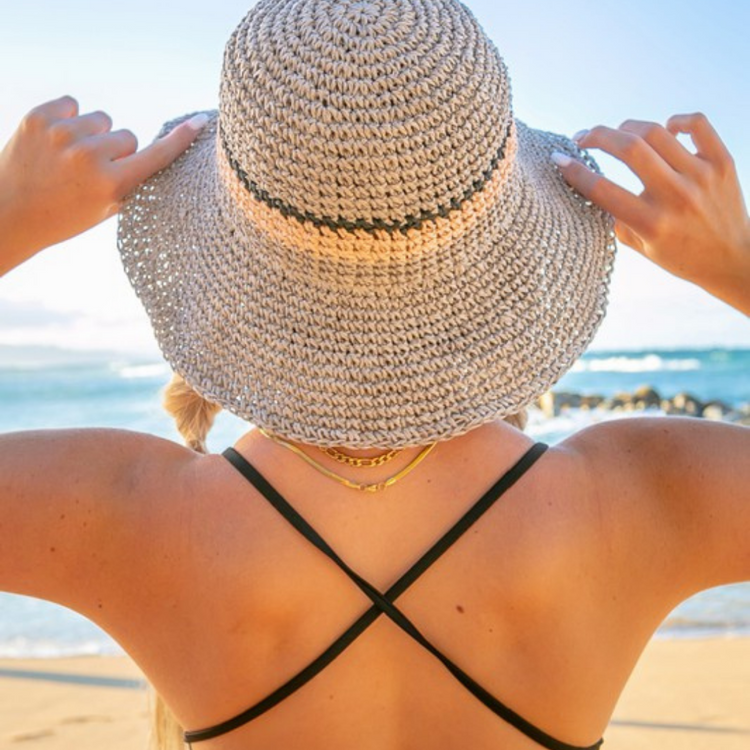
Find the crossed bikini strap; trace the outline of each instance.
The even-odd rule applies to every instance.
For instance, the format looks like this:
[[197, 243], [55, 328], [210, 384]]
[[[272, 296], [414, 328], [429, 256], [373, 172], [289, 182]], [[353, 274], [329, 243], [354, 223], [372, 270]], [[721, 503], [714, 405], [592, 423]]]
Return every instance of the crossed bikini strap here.
[[499, 701], [437, 649], [395, 605], [394, 601], [491, 507], [497, 499], [523, 475], [549, 447], [543, 443], [535, 443], [482, 497], [385, 592], [381, 592], [346, 564], [318, 533], [242, 455], [231, 447], [222, 454], [299, 533], [337, 565], [374, 604], [365, 612], [324, 651], [304, 669], [265, 698], [233, 718], [209, 728], [184, 732], [186, 743], [208, 740], [237, 728], [266, 712], [307, 683], [339, 655], [383, 613], [434, 656], [481, 702], [506, 721], [549, 750], [595, 750], [601, 743], [585, 748], [560, 742], [530, 723]]

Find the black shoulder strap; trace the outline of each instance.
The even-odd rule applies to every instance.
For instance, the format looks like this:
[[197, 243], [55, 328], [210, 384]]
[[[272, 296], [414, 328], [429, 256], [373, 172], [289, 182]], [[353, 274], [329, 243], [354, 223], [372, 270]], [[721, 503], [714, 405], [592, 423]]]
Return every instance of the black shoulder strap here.
[[187, 743], [209, 739], [225, 733], [242, 725], [268, 710], [309, 681], [338, 655], [383, 612], [390, 619], [443, 663], [450, 672], [481, 701], [492, 710], [525, 734], [551, 750], [589, 750], [561, 743], [528, 722], [496, 699], [431, 644], [405, 615], [392, 602], [401, 594], [473, 524], [486, 512], [499, 497], [521, 477], [549, 446], [537, 442], [392, 586], [383, 594], [349, 567], [310, 525], [241, 454], [230, 448], [223, 454], [301, 534], [340, 567], [351, 580], [372, 600], [374, 605], [355, 622], [327, 649], [306, 668], [259, 703], [235, 717], [210, 728], [184, 733]]

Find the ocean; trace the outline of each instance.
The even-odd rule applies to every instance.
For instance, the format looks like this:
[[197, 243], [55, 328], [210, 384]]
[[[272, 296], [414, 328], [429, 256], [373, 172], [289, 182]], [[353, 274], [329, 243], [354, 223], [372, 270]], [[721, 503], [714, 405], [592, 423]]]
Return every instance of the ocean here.
[[[0, 346], [0, 432], [34, 429], [97, 426], [127, 428], [179, 441], [179, 437], [160, 405], [160, 391], [169, 378], [170, 371], [165, 363], [104, 353], [73, 353], [40, 348]], [[649, 384], [666, 399], [685, 391], [703, 401], [720, 400], [737, 410], [750, 402], [750, 349], [589, 352], [583, 356], [552, 390], [609, 396]], [[70, 655], [122, 653], [116, 642], [79, 614], [45, 601], [0, 592], [0, 657], [44, 657]], [[656, 636], [662, 638], [750, 635], [750, 583], [715, 588], [685, 601], [664, 622]], [[604, 419], [619, 418], [625, 415], [573, 409], [549, 420], [534, 410], [527, 431], [535, 438], [553, 444], [586, 425]], [[219, 451], [236, 440], [247, 428], [247, 424], [229, 414], [221, 413], [209, 438], [209, 450]]]

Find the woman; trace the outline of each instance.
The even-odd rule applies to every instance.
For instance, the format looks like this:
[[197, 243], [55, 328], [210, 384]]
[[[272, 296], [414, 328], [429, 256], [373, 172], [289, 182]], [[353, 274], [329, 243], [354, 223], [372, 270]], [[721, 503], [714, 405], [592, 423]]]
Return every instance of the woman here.
[[[556, 381], [588, 344], [604, 313], [613, 249], [609, 211], [620, 240], [735, 307], [750, 314], [750, 224], [730, 155], [704, 115], [676, 115], [664, 126], [632, 121], [579, 134], [578, 146], [605, 150], [635, 170], [646, 189], [636, 197], [601, 176], [592, 159], [567, 138], [530, 129], [512, 117], [509, 83], [502, 60], [468, 9], [453, 0], [425, 4], [310, 0], [256, 4], [226, 46], [219, 113], [198, 114], [138, 155], [132, 135], [114, 132], [102, 113], [80, 116], [69, 97], [41, 106], [28, 116], [2, 155], [3, 270], [114, 213], [123, 198], [119, 243], [127, 273], [150, 315], [159, 344], [177, 373], [166, 398], [192, 451], [151, 436], [108, 429], [10, 434], [0, 439], [1, 515], [0, 588], [63, 603], [93, 619], [119, 641], [148, 676], [192, 741], [208, 748], [586, 748], [596, 748], [628, 676], [654, 630], [676, 604], [704, 588], [750, 579], [750, 433], [742, 427], [683, 418], [632, 419], [591, 426], [550, 449], [523, 435], [523, 408]], [[223, 405], [256, 425], [222, 456], [201, 454], [213, 415]], [[130, 192], [196, 138], [186, 154]], [[690, 133], [698, 153], [682, 147], [676, 133]]]

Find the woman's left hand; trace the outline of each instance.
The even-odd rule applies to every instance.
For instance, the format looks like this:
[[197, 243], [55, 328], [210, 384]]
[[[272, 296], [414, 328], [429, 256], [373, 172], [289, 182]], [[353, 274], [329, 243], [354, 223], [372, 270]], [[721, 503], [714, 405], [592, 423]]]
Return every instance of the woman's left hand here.
[[46, 247], [70, 238], [96, 225], [117, 213], [123, 198], [140, 183], [169, 164], [190, 145], [207, 119], [203, 114], [181, 124], [166, 136], [139, 152], [136, 137], [128, 130], [112, 130], [112, 121], [106, 113], [99, 111], [79, 115], [77, 100], [65, 96], [36, 107], [27, 114], [0, 155], [0, 276]]
[[[562, 154], [553, 156], [567, 181], [583, 195], [613, 215], [618, 238], [672, 274], [692, 282], [750, 316], [750, 223], [733, 158], [706, 115], [695, 113], [670, 117], [665, 127], [653, 122], [629, 120], [616, 129], [600, 126], [573, 136], [581, 148], [598, 148], [619, 159], [638, 176], [645, 189], [637, 196], [589, 169], [580, 162]], [[677, 133], [689, 133], [696, 148], [695, 154], [680, 143]]]

